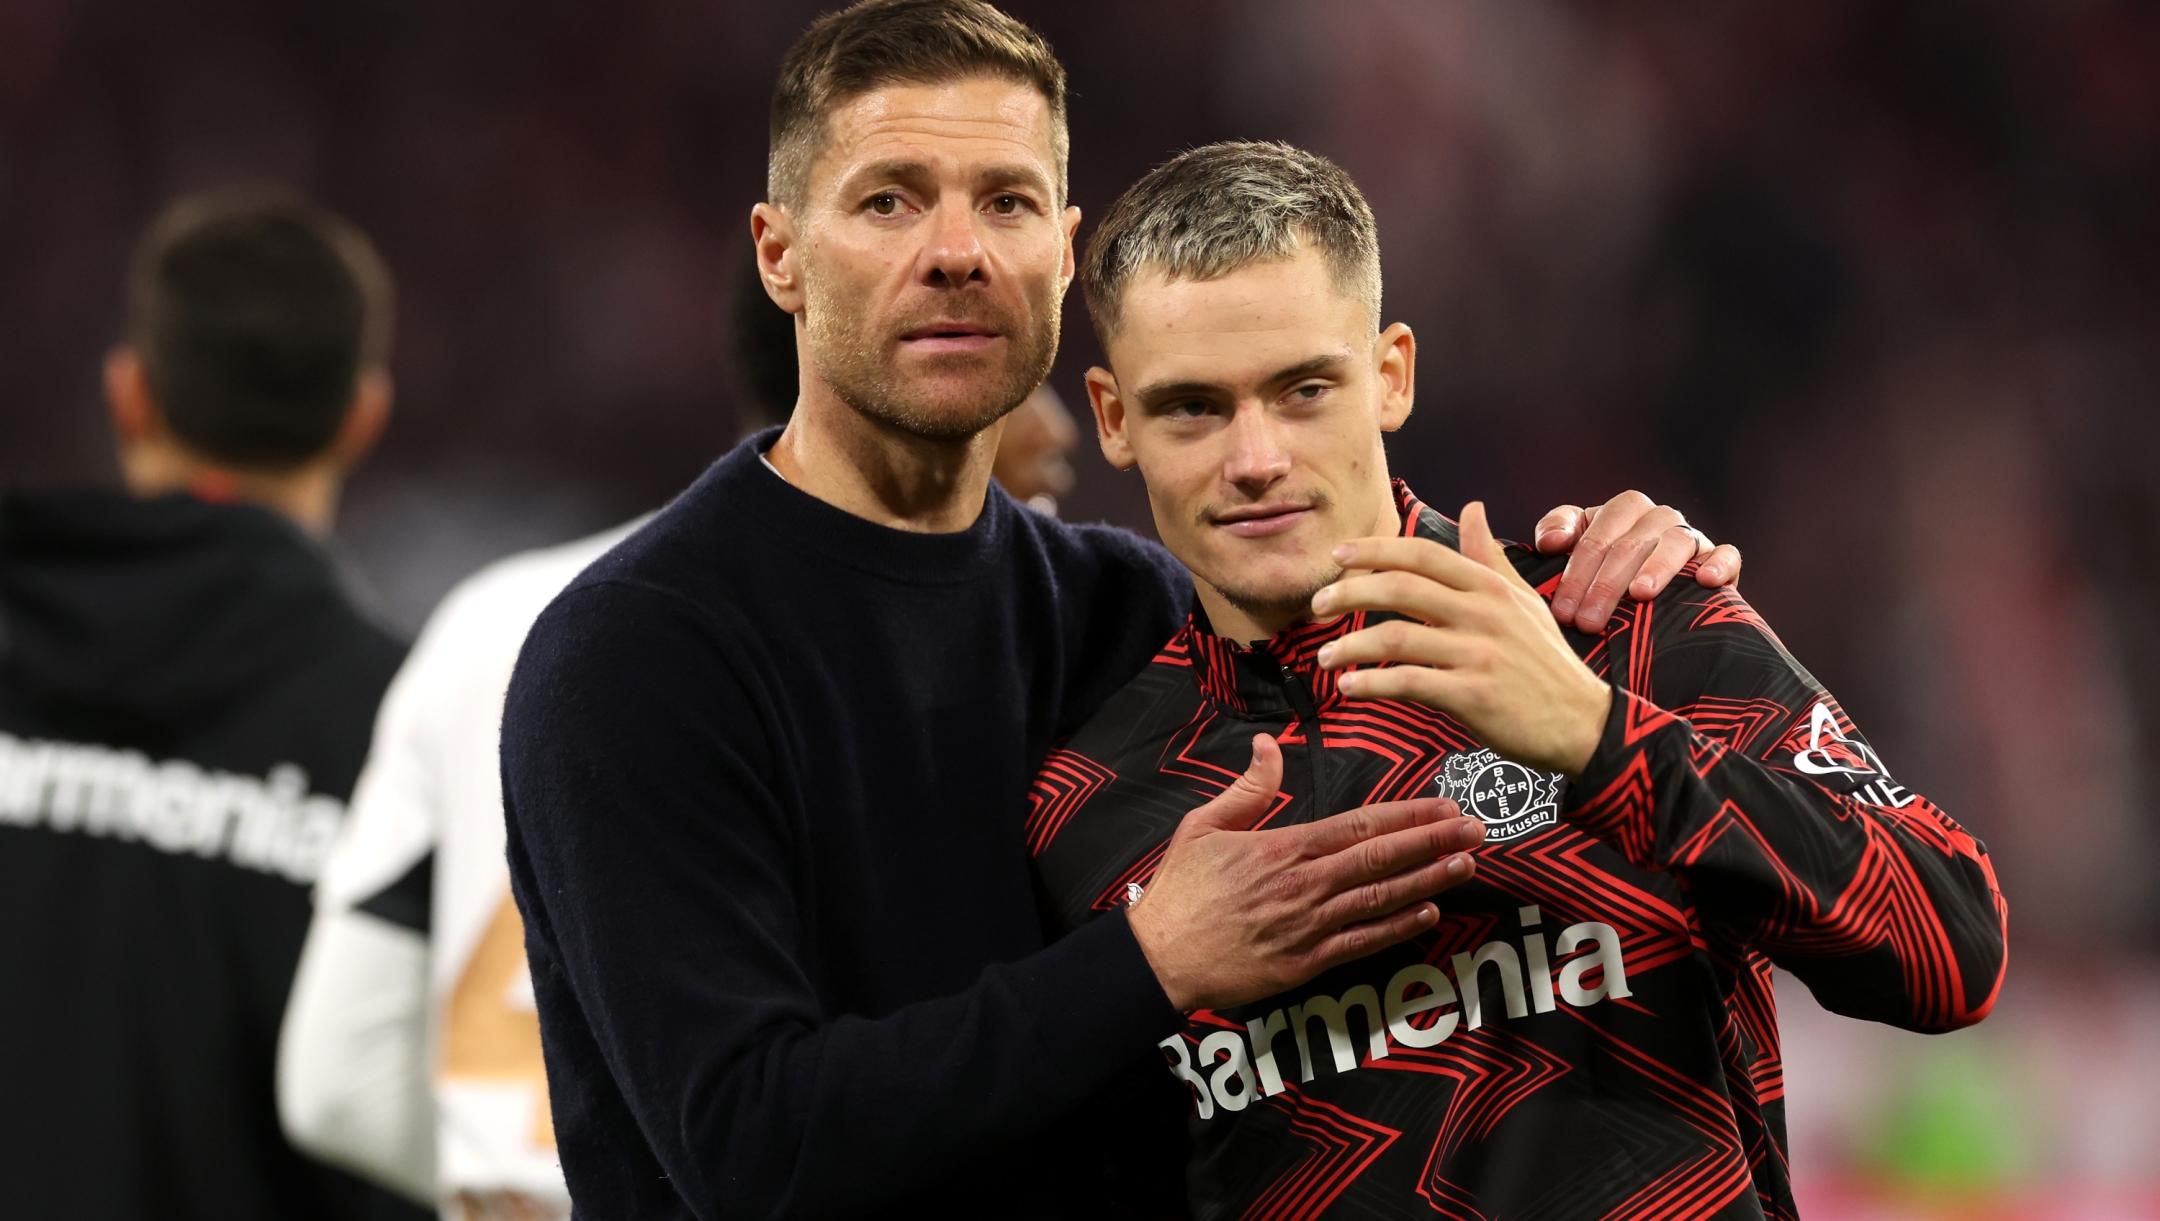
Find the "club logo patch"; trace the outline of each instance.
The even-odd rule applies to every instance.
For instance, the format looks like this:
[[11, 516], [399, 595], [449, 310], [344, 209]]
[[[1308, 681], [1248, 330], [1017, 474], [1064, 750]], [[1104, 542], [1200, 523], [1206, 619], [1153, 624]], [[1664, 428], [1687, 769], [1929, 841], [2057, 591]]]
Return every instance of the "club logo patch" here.
[[1454, 800], [1464, 813], [1480, 819], [1487, 827], [1486, 843], [1507, 842], [1556, 823], [1565, 780], [1558, 774], [1538, 772], [1485, 750], [1449, 755], [1436, 781], [1437, 795]]
[[1792, 760], [1794, 768], [1832, 787], [1849, 793], [1868, 804], [1899, 809], [1914, 802], [1915, 795], [1893, 781], [1878, 755], [1866, 742], [1845, 733], [1827, 700], [1814, 704], [1806, 729], [1793, 729], [1780, 746], [1793, 751]]

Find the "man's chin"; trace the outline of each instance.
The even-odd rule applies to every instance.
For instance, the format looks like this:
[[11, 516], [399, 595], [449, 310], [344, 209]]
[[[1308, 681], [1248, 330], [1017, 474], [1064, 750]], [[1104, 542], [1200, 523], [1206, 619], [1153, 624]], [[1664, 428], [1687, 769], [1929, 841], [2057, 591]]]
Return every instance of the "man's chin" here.
[[1343, 569], [1330, 565], [1299, 576], [1286, 576], [1271, 580], [1241, 579], [1209, 582], [1222, 597], [1241, 612], [1261, 622], [1292, 622], [1310, 617], [1312, 598], [1319, 590], [1341, 578]]
[[852, 403], [859, 412], [890, 427], [927, 440], [960, 441], [970, 439], [996, 423], [1025, 399], [1025, 392], [1014, 398], [1005, 390], [990, 395], [979, 391], [971, 394], [900, 394]]

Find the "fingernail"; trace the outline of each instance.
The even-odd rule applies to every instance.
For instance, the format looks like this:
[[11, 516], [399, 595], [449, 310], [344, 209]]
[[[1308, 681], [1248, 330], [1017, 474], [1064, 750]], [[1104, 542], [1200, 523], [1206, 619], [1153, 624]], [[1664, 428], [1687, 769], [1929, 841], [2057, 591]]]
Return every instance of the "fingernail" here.
[[1564, 531], [1557, 529], [1552, 529], [1538, 534], [1537, 545], [1541, 552], [1551, 546], [1555, 545], [1566, 537]]
[[1354, 695], [1361, 680], [1360, 676], [1355, 672], [1341, 674], [1337, 679], [1337, 686], [1340, 693], [1346, 696]]
[[1417, 921], [1420, 925], [1429, 925], [1435, 922], [1437, 915], [1437, 909], [1429, 904], [1421, 907], [1418, 912]]
[[1556, 598], [1552, 604], [1552, 608], [1557, 617], [1564, 621], [1572, 618], [1577, 608], [1577, 602], [1570, 598]]
[[1335, 644], [1331, 643], [1323, 646], [1318, 652], [1317, 659], [1321, 667], [1330, 667], [1333, 663], [1333, 659], [1337, 649]]
[[1330, 585], [1321, 589], [1314, 594], [1312, 600], [1312, 608], [1317, 613], [1325, 613], [1332, 602], [1334, 597], [1334, 587]]
[[1355, 549], [1350, 543], [1344, 543], [1336, 546], [1331, 553], [1333, 557], [1338, 563], [1348, 561], [1354, 553]]
[[1487, 825], [1481, 820], [1472, 820], [1471, 837], [1474, 843], [1481, 843], [1487, 834]]
[[1448, 877], [1459, 880], [1466, 876], [1469, 871], [1469, 862], [1465, 857], [1458, 855], [1449, 860], [1446, 869]]

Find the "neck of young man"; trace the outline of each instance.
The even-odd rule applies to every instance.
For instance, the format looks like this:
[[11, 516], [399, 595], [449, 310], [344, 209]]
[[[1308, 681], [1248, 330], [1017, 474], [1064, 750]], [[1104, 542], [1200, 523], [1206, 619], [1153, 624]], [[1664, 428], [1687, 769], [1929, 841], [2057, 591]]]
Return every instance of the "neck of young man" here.
[[255, 471], [231, 468], [205, 459], [166, 439], [138, 441], [123, 448], [119, 456], [123, 480], [130, 494], [141, 500], [183, 492], [209, 503], [254, 505], [284, 515], [313, 537], [327, 537], [333, 526], [342, 487], [342, 470], [337, 462], [326, 457], [285, 470]]
[[[1313, 619], [1309, 593], [1303, 601], [1291, 600], [1273, 605], [1234, 602], [1212, 584], [1194, 574], [1195, 593], [1215, 635], [1243, 644], [1258, 644], [1269, 640], [1288, 628]], [[1381, 508], [1363, 534], [1353, 534], [1325, 542], [1326, 550], [1355, 537], [1400, 535], [1403, 524], [1384, 471], [1381, 477]], [[1353, 574], [1343, 571], [1328, 582]]]
[[768, 462], [794, 487], [853, 515], [889, 528], [916, 533], [952, 533], [969, 529], [982, 513], [1004, 419], [965, 439], [925, 438], [862, 413], [838, 398], [814, 373], [805, 373], [798, 402], [783, 433], [766, 454]]

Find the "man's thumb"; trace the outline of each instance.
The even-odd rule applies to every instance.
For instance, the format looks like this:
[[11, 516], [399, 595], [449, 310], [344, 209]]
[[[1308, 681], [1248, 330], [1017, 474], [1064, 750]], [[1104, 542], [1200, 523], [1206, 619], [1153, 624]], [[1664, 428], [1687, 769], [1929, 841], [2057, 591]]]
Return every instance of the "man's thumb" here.
[[1254, 736], [1251, 761], [1246, 772], [1222, 793], [1187, 816], [1186, 823], [1212, 830], [1240, 831], [1249, 829], [1263, 818], [1274, 806], [1282, 778], [1283, 764], [1279, 745], [1268, 734]]
[[1461, 554], [1499, 573], [1516, 585], [1528, 588], [1527, 584], [1508, 559], [1504, 549], [1496, 540], [1490, 528], [1485, 508], [1482, 502], [1473, 501], [1466, 505], [1460, 517], [1459, 534]]

